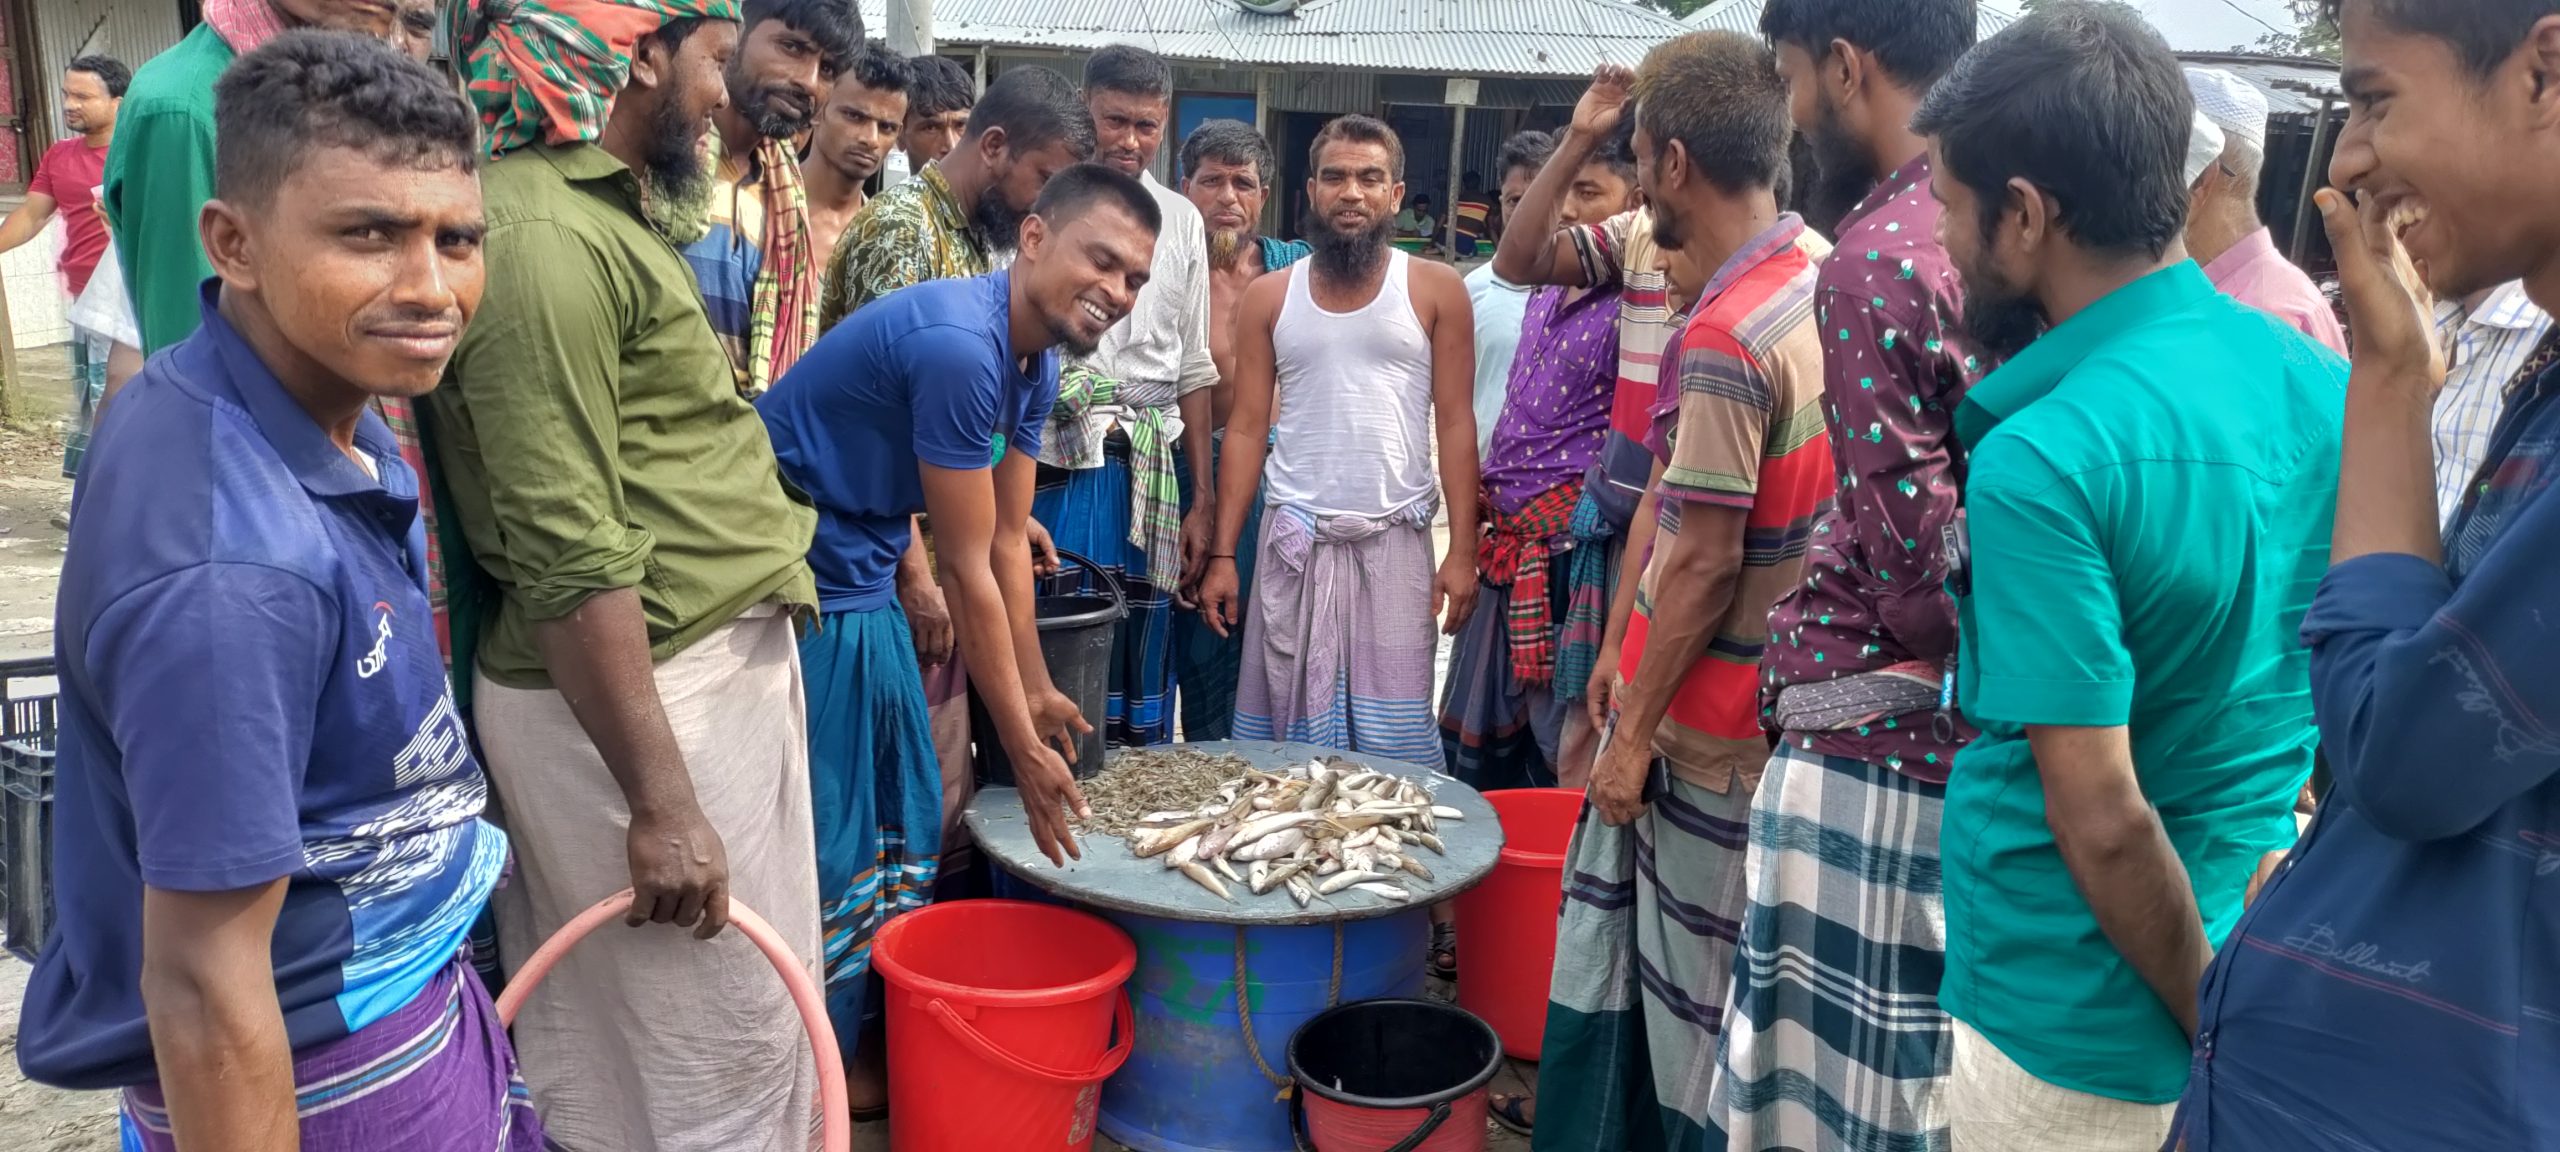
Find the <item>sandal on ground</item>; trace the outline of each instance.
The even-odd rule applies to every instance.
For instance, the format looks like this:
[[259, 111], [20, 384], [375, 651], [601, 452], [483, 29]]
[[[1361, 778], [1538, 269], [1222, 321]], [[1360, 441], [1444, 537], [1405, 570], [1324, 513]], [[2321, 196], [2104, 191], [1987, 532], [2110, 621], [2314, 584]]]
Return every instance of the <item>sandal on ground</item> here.
[[1534, 1098], [1528, 1095], [1497, 1094], [1489, 1096], [1488, 1107], [1491, 1118], [1506, 1129], [1524, 1136], [1531, 1135], [1533, 1125], [1525, 1110]]
[[1454, 982], [1457, 978], [1456, 938], [1454, 923], [1439, 923], [1432, 926], [1426, 967], [1428, 975], [1435, 979]]
[[849, 1109], [848, 1116], [849, 1121], [854, 1124], [868, 1124], [885, 1120], [889, 1112], [888, 1104], [884, 1103], [874, 1107]]

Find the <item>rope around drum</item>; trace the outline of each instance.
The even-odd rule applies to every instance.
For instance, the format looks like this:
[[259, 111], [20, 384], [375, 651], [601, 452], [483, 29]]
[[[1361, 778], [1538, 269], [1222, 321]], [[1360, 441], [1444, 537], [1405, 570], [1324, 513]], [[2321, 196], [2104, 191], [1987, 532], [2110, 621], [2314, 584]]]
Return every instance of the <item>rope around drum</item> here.
[[[1248, 1054], [1261, 1074], [1275, 1086], [1274, 1102], [1287, 1102], [1295, 1089], [1294, 1080], [1273, 1070], [1262, 1053], [1254, 1027], [1247, 992], [1246, 927], [1239, 925], [1236, 929], [1234, 982], [1238, 1014]], [[1326, 1008], [1338, 1007], [1341, 987], [1344, 938], [1343, 925], [1338, 919], [1332, 925], [1332, 952]]]

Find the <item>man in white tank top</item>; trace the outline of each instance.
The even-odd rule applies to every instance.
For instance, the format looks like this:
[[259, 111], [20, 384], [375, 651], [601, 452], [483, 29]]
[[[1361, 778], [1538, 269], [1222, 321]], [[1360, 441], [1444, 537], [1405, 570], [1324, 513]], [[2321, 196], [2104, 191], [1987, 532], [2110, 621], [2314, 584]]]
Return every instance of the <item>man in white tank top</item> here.
[[[1315, 247], [1311, 259], [1251, 284], [1237, 308], [1233, 408], [1219, 479], [1216, 533], [1200, 592], [1203, 615], [1222, 634], [1238, 620], [1238, 539], [1258, 482], [1268, 490], [1234, 723], [1235, 738], [1302, 741], [1438, 767], [1442, 756], [1432, 698], [1436, 616], [1453, 632], [1474, 610], [1477, 540], [1472, 313], [1455, 270], [1393, 250], [1388, 241], [1403, 195], [1401, 146], [1391, 128], [1356, 114], [1329, 123], [1311, 145], [1310, 210], [1301, 228]], [[1430, 529], [1446, 492], [1450, 551], [1434, 573]], [[1265, 429], [1276, 429], [1276, 445], [1265, 451]]]

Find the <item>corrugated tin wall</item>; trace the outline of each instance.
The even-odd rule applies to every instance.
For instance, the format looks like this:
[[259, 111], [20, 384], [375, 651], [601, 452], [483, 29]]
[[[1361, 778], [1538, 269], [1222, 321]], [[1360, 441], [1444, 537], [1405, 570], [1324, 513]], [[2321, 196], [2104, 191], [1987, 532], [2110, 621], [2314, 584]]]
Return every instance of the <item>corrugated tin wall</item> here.
[[134, 68], [174, 44], [182, 35], [177, 0], [39, 0], [33, 9], [37, 33], [37, 73], [24, 78], [30, 97], [27, 119], [31, 152], [37, 152], [60, 135], [60, 102], [58, 90], [60, 74], [71, 59], [84, 54], [107, 54]]

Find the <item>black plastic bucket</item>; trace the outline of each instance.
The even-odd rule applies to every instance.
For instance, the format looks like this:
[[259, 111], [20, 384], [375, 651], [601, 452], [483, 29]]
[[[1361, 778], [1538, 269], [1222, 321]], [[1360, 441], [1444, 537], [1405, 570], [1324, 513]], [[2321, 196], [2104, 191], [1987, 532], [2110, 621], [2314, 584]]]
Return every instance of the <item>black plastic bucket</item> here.
[[[1118, 579], [1086, 558], [1061, 549], [1059, 572], [1039, 581], [1034, 609], [1044, 658], [1053, 684], [1079, 707], [1093, 731], [1080, 738], [1073, 770], [1080, 779], [1101, 771], [1104, 759], [1104, 715], [1108, 699], [1110, 664], [1118, 626], [1127, 614], [1125, 595]], [[1013, 786], [1015, 779], [1010, 759], [992, 729], [982, 722], [976, 740], [986, 779], [997, 786]]]
[[1486, 1147], [1489, 1084], [1502, 1064], [1501, 1042], [1493, 1028], [1482, 1019], [1454, 1005], [1419, 999], [1378, 999], [1345, 1004], [1317, 1015], [1292, 1035], [1287, 1052], [1289, 1070], [1297, 1086], [1292, 1103], [1300, 1148], [1312, 1152], [1479, 1152]]

